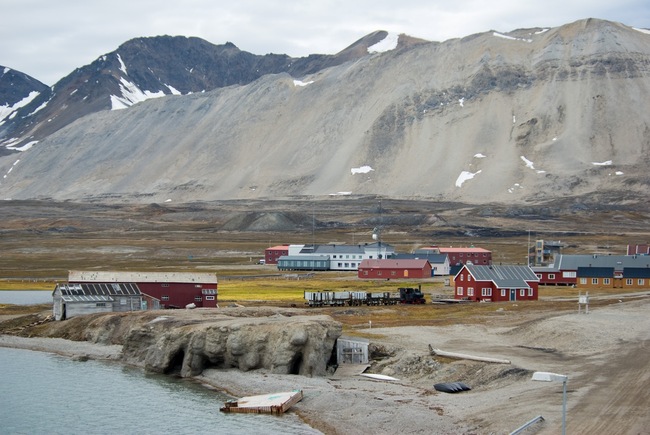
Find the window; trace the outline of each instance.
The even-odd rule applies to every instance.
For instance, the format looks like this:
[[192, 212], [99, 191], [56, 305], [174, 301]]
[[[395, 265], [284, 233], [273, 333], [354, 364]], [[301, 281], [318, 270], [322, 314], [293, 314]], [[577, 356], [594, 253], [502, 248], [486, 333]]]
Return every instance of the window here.
[[382, 276], [382, 271], [378, 271], [378, 276]]
[[492, 294], [492, 289], [490, 288], [482, 288], [481, 293], [482, 296], [491, 296]]
[[463, 281], [464, 281], [464, 276], [462, 273], [460, 276], [460, 280]]
[[169, 284], [168, 283], [165, 283], [161, 284], [161, 287], [169, 287]]
[[553, 274], [549, 273], [548, 278], [550, 280], [554, 280], [555, 278], [555, 274]]
[[200, 296], [195, 296], [194, 299], [195, 302], [200, 302], [202, 301], [202, 297]]
[[566, 278], [576, 278], [576, 272], [574, 271], [564, 271], [566, 272], [562, 272], [562, 276]]
[[610, 284], [610, 278], [604, 278], [603, 280], [603, 284], [608, 285]]
[[468, 296], [474, 296], [474, 288], [472, 287], [468, 287], [467, 292]]
[[631, 279], [626, 279], [626, 285], [632, 285], [633, 280]]
[[531, 297], [533, 296], [533, 288], [529, 288], [528, 291], [528, 296]]
[[643, 286], [644, 284], [644, 279], [638, 279], [638, 284], [639, 286]]
[[507, 291], [506, 289], [501, 289], [501, 297], [506, 297]]
[[580, 278], [580, 284], [587, 284], [587, 278]]
[[119, 301], [120, 305], [127, 305], [127, 299], [125, 298], [119, 298]]
[[526, 292], [526, 289], [520, 289], [520, 296], [523, 296], [521, 297], [525, 296]]
[[457, 287], [457, 295], [461, 295], [462, 296], [464, 291], [463, 287]]
[[598, 278], [592, 278], [591, 283], [594, 284], [598, 284]]
[[540, 280], [543, 278], [541, 274], [536, 274], [537, 278]]
[[215, 296], [207, 296], [205, 297], [206, 301], [213, 301], [215, 300]]
[[100, 303], [96, 303], [96, 307], [105, 307], [106, 305], [107, 304], [102, 302]]
[[396, 276], [396, 271], [391, 271], [391, 276]]
[[167, 301], [169, 300], [169, 296], [165, 295], [163, 295], [162, 297], [161, 295], [161, 300], [163, 301]]
[[195, 284], [195, 288], [202, 288], [202, 284]]
[[364, 276], [368, 276], [368, 271], [366, 270], [364, 270], [363, 273]]

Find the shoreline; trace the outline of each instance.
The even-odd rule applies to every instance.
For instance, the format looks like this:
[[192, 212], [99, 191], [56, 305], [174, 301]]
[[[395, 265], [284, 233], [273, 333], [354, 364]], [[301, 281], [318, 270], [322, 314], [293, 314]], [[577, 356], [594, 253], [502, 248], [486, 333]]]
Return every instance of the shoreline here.
[[[639, 375], [647, 371], [647, 349], [650, 344], [650, 297], [591, 309], [589, 314], [559, 312], [541, 316], [517, 316], [509, 320], [495, 318], [480, 324], [457, 324], [446, 326], [412, 326], [360, 329], [359, 333], [373, 336], [372, 343], [386, 353], [372, 362], [372, 373], [393, 376], [398, 381], [381, 381], [355, 375], [319, 377], [274, 374], [263, 370], [207, 369], [193, 379], [234, 397], [239, 397], [300, 389], [305, 397], [290, 409], [308, 426], [325, 434], [492, 434], [509, 433], [540, 414], [545, 420], [535, 427], [540, 435], [559, 433], [562, 419], [562, 383], [532, 382], [533, 371], [545, 371], [568, 375], [567, 433], [642, 433], [649, 424], [647, 392], [650, 387], [650, 378]], [[121, 358], [122, 345], [111, 346], [53, 338], [30, 338], [0, 335], [0, 346], [49, 352], [80, 359], [101, 359], [126, 364]], [[448, 351], [510, 360], [512, 364], [492, 364], [486, 362], [440, 358], [430, 355], [429, 346]], [[436, 382], [459, 382], [469, 385], [473, 390], [456, 394], [440, 393], [433, 388]], [[616, 419], [609, 419], [610, 411], [618, 413]]]

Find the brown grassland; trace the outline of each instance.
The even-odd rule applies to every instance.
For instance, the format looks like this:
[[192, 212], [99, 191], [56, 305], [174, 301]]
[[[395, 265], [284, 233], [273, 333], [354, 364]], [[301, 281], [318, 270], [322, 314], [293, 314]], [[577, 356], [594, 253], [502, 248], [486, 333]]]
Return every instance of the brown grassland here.
[[[359, 280], [354, 273], [319, 272], [309, 279], [295, 279], [280, 272], [273, 265], [256, 265], [267, 247], [284, 243], [370, 243], [373, 229], [380, 226], [382, 241], [393, 245], [398, 252], [410, 252], [417, 247], [435, 244], [446, 246], [480, 246], [492, 251], [494, 264], [525, 264], [527, 248], [536, 239], [561, 240], [565, 245], [564, 253], [623, 254], [628, 243], [646, 243], [650, 237], [648, 212], [629, 207], [620, 210], [603, 208], [575, 211], [570, 204], [556, 203], [556, 209], [540, 208], [471, 207], [461, 204], [439, 204], [431, 202], [361, 198], [354, 200], [330, 200], [319, 203], [300, 201], [236, 202], [178, 205], [115, 205], [10, 201], [0, 203], [3, 225], [0, 241], [0, 290], [25, 289], [52, 290], [56, 282], [65, 281], [68, 270], [214, 271], [219, 278], [219, 299], [221, 304], [304, 306], [303, 292], [319, 290], [356, 290], [395, 291], [398, 286], [421, 286], [429, 301], [432, 295], [452, 297], [451, 289], [441, 277], [423, 282]], [[455, 305], [428, 305], [405, 307], [355, 307], [322, 309], [344, 324], [344, 328], [365, 327], [370, 321], [376, 326], [437, 325], [460, 321], [475, 322], [497, 315], [496, 304]], [[505, 304], [503, 308], [512, 311], [574, 310], [578, 289], [541, 287], [541, 300], [534, 303]], [[265, 217], [268, 229], [250, 228], [250, 222]], [[273, 224], [289, 218], [293, 223], [289, 227]], [[17, 308], [0, 307], [3, 314]]]

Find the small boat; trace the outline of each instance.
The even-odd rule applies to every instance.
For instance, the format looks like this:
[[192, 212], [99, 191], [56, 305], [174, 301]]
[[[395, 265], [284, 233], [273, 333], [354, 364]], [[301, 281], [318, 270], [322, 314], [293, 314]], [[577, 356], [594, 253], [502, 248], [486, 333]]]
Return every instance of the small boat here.
[[244, 397], [239, 399], [226, 401], [219, 411], [230, 413], [254, 413], [283, 414], [292, 406], [302, 400], [303, 396], [302, 390], [294, 390], [294, 391]]

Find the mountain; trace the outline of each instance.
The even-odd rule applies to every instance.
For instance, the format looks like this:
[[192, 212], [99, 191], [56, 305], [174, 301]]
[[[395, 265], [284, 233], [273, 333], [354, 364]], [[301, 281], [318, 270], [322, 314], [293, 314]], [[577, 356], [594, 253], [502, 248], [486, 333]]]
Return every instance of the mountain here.
[[[193, 38], [165, 36], [133, 39], [123, 44], [114, 52], [101, 56], [91, 64], [76, 70], [55, 84], [51, 89], [43, 85], [28, 103], [14, 109], [10, 104], [5, 110], [4, 125], [0, 131], [0, 146], [10, 144], [12, 148], [28, 146], [42, 139], [79, 118], [98, 111], [123, 109], [146, 99], [210, 91], [218, 88], [251, 83], [264, 75], [285, 72], [297, 76], [316, 72], [324, 68], [337, 65], [364, 55], [359, 51], [383, 39], [387, 32], [376, 32], [367, 36], [336, 55], [314, 55], [304, 58], [291, 58], [286, 55], [271, 54], [260, 56], [239, 50], [234, 44], [215, 45], [199, 38]], [[9, 84], [5, 85], [3, 79], [1, 92], [17, 92]], [[20, 87], [23, 97], [27, 98], [31, 89]]]
[[[22, 108], [28, 105], [40, 95], [47, 92], [49, 88], [44, 84], [33, 78], [23, 73], [7, 67], [0, 66], [0, 135], [6, 128], [7, 122], [12, 123], [17, 112]], [[10, 137], [9, 140], [4, 141], [3, 146], [0, 146], [0, 156], [15, 152], [14, 148], [18, 145], [20, 141]]]
[[[491, 31], [439, 43], [375, 32], [334, 56], [312, 56], [293, 60], [281, 55], [254, 56], [240, 51], [233, 45], [214, 46], [188, 38], [136, 38], [56, 84], [41, 116], [51, 122], [34, 123], [21, 137], [42, 133], [42, 140], [19, 155], [0, 157], [0, 198], [152, 202], [291, 197], [295, 196], [366, 195], [470, 202], [532, 203], [592, 194], [604, 201], [635, 204], [646, 199], [650, 178], [646, 169], [650, 161], [650, 116], [645, 109], [650, 93], [650, 34], [613, 22], [589, 19], [554, 28], [520, 29], [506, 33]], [[132, 104], [158, 92], [168, 96]], [[20, 114], [40, 103], [35, 98]], [[70, 97], [80, 95], [73, 111]], [[111, 110], [122, 103], [128, 110]], [[51, 104], [58, 98], [71, 103]], [[372, 51], [384, 43], [385, 51]]]

